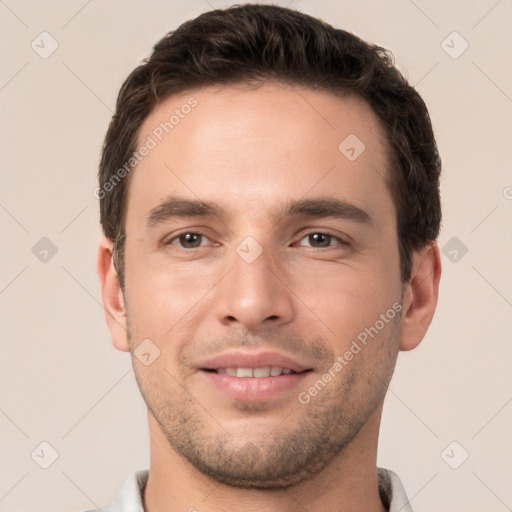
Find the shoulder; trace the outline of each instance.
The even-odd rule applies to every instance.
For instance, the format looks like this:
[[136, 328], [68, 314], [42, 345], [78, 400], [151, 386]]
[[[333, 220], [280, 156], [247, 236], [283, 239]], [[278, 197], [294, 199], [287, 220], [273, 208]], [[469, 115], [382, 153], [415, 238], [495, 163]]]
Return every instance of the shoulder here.
[[379, 491], [384, 506], [391, 512], [401, 511], [402, 512], [413, 512], [403, 485], [401, 479], [397, 474], [390, 470], [382, 468], [377, 468]]
[[114, 500], [110, 505], [99, 508], [87, 510], [81, 512], [144, 512], [142, 495], [148, 479], [149, 473], [149, 469], [144, 469], [132, 473], [127, 477], [122, 488]]

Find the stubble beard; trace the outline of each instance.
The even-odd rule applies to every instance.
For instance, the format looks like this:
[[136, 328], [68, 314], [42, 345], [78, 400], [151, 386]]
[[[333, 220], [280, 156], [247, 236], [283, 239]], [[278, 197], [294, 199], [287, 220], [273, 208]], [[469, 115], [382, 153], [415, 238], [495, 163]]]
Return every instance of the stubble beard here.
[[[394, 349], [398, 332], [398, 319], [389, 324], [388, 334], [376, 342], [383, 344], [382, 357], [387, 357], [378, 374], [370, 368], [349, 364], [306, 405], [297, 402], [292, 404], [293, 412], [299, 409], [301, 420], [295, 425], [290, 425], [286, 418], [271, 431], [263, 435], [246, 435], [247, 429], [237, 435], [227, 431], [215, 418], [215, 410], [210, 411], [187, 389], [185, 380], [177, 379], [162, 367], [146, 373], [134, 360], [134, 370], [139, 388], [149, 411], [155, 419], [172, 449], [201, 473], [221, 483], [234, 487], [252, 489], [284, 489], [309, 479], [316, 475], [336, 458], [342, 457], [345, 449], [357, 435], [374, 411], [381, 405], [394, 369], [396, 354]], [[240, 409], [245, 408], [247, 413], [258, 417], [251, 405], [240, 404]], [[131, 340], [129, 327], [128, 335]]]

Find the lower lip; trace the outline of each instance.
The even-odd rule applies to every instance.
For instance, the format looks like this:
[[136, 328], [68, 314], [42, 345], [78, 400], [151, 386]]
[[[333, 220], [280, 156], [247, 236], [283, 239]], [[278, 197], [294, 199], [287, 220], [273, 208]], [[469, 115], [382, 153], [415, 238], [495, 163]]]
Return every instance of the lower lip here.
[[203, 370], [200, 372], [219, 390], [232, 399], [250, 402], [265, 401], [276, 397], [280, 394], [291, 390], [299, 385], [310, 372], [305, 372], [294, 374], [283, 375], [272, 377], [262, 377], [258, 378], [250, 377], [237, 377], [226, 374], [219, 374]]

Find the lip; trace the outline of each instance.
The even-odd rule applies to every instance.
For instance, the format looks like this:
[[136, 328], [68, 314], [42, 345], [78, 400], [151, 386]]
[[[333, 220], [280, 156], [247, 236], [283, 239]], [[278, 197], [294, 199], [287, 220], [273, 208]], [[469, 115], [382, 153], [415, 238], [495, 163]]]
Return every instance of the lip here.
[[226, 374], [218, 374], [201, 370], [201, 374], [218, 390], [231, 399], [247, 402], [259, 402], [268, 401], [298, 386], [310, 373], [309, 371], [296, 374], [282, 375], [274, 377], [262, 377], [258, 378], [250, 377], [237, 377]]
[[285, 355], [270, 351], [256, 352], [250, 352], [239, 350], [235, 350], [217, 355], [197, 365], [201, 369], [207, 369], [211, 370], [221, 368], [246, 368], [277, 367], [288, 368], [297, 373], [303, 372], [312, 368], [300, 363]]
[[[267, 351], [256, 353], [252, 353], [239, 350], [217, 355], [198, 365], [200, 373], [210, 384], [224, 395], [231, 399], [248, 402], [257, 402], [268, 401], [297, 387], [310, 373], [312, 369], [282, 354]], [[288, 368], [297, 373], [272, 377], [238, 377], [227, 374], [218, 374], [207, 370], [232, 367], [237, 368], [259, 368], [270, 366]]]

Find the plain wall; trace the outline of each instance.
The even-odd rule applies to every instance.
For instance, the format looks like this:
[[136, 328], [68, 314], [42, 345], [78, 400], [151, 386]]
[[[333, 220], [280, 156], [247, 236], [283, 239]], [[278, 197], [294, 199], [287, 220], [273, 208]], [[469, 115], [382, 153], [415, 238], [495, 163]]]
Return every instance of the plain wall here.
[[[227, 7], [230, 3], [214, 1], [9, 1], [0, 3], [1, 50], [0, 97], [1, 114], [0, 189], [1, 252], [0, 283], [1, 346], [0, 453], [0, 510], [16, 512], [71, 512], [108, 504], [115, 497], [128, 474], [149, 464], [146, 409], [134, 380], [129, 355], [113, 349], [105, 321], [95, 266], [97, 243], [100, 235], [98, 201], [93, 195], [101, 146], [121, 83], [159, 38], [188, 19], [214, 7]], [[439, 240], [444, 265], [438, 309], [426, 338], [416, 351], [401, 353], [385, 404], [379, 450], [379, 464], [399, 473], [415, 511], [505, 511], [512, 507], [511, 475], [512, 389], [511, 370], [512, 246], [511, 239], [512, 181], [511, 168], [512, 58], [511, 1], [464, 1], [284, 1], [277, 4], [299, 9], [392, 50], [398, 67], [417, 88], [429, 107], [444, 166], [442, 182], [443, 226]], [[47, 31], [58, 43], [58, 49], [45, 60], [31, 47], [32, 41], [49, 51], [52, 43], [42, 32]], [[46, 470], [36, 463], [52, 452], [40, 442], [48, 442], [58, 453], [58, 459]], [[39, 259], [44, 248], [50, 251], [46, 263]], [[470, 456], [458, 469], [453, 469], [463, 458], [465, 450]], [[47, 237], [58, 251], [51, 257], [52, 245], [40, 238]]]

